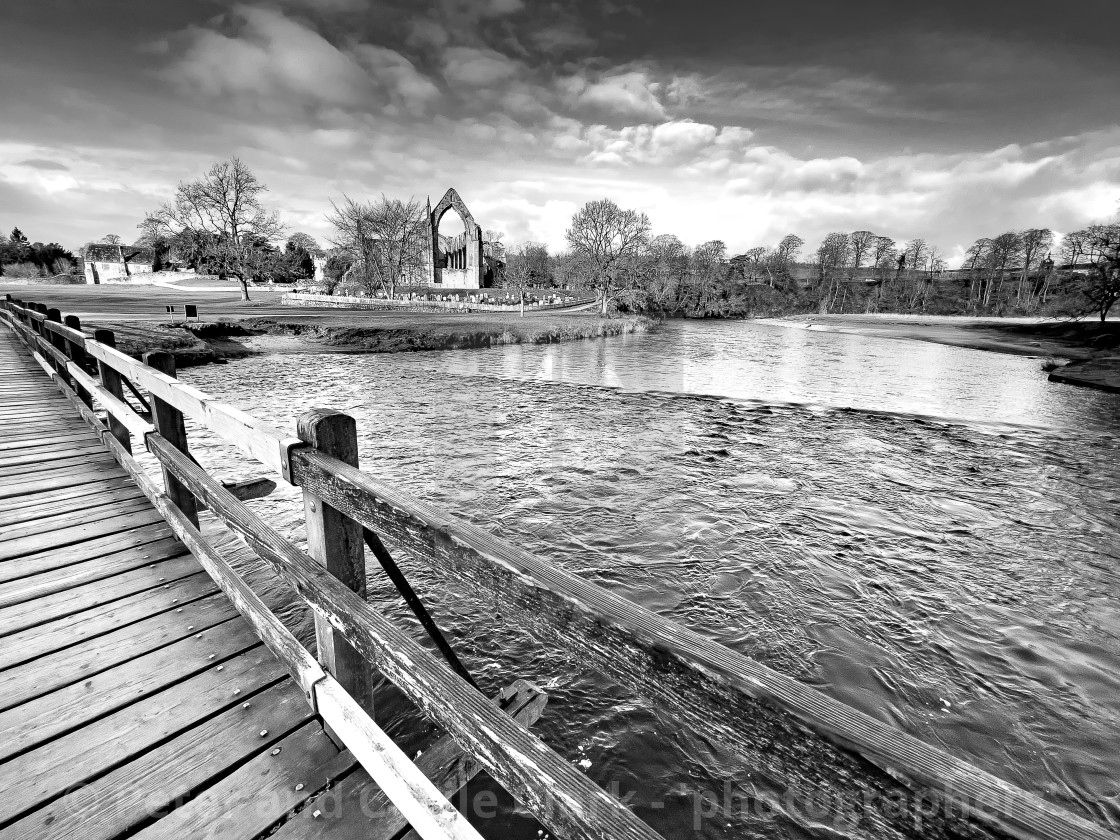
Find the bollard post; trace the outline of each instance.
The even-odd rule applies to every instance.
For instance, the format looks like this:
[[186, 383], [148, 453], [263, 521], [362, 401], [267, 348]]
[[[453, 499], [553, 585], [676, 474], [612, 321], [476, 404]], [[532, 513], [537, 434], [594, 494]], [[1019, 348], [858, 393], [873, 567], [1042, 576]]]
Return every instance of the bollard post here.
[[[362, 527], [305, 489], [303, 493], [309, 555], [364, 599], [366, 595], [366, 575]], [[372, 717], [374, 712], [372, 697], [373, 678], [371, 666], [346, 640], [336, 633], [328, 621], [316, 613], [315, 617], [318, 658], [320, 663]], [[356, 423], [351, 416], [328, 409], [313, 409], [298, 418], [297, 435], [301, 440], [324, 453], [356, 467], [358, 463]]]
[[[153, 421], [156, 431], [180, 452], [189, 455], [183, 413], [155, 395], [150, 393]], [[199, 525], [196, 499], [171, 471], [164, 466], [162, 470], [167, 495], [197, 529]], [[146, 365], [170, 377], [176, 377], [175, 359], [173, 355], [164, 351], [150, 351], [143, 354], [143, 360]]]
[[[110, 366], [99, 360], [98, 365], [98, 370], [101, 383], [109, 393], [121, 400], [125, 401], [121, 375]], [[110, 430], [114, 437], [127, 452], [132, 453], [131, 436], [127, 428], [110, 412], [108, 416]], [[115, 348], [115, 334], [110, 330], [99, 329], [95, 331], [95, 340], [106, 347]]]

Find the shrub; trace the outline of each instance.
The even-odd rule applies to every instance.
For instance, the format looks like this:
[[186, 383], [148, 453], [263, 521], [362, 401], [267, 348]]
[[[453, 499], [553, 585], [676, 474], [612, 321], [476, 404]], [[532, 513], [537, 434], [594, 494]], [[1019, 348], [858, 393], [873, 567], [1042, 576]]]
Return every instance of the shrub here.
[[26, 262], [5, 265], [3, 268], [3, 276], [15, 279], [31, 279], [43, 276], [41, 269], [33, 263]]

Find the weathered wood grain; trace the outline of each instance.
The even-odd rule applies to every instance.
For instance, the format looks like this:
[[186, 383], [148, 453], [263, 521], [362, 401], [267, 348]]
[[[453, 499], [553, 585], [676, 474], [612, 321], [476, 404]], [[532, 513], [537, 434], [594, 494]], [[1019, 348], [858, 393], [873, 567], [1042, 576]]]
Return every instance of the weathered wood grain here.
[[0, 505], [0, 539], [5, 536], [7, 527], [39, 520], [45, 520], [72, 510], [77, 515], [82, 515], [87, 511], [94, 509], [104, 510], [118, 503], [127, 503], [138, 498], [143, 498], [143, 494], [133, 485], [128, 485], [121, 479], [115, 487], [103, 488], [84, 494], [73, 494], [62, 497], [53, 494], [40, 497], [36, 503], [8, 508]]
[[145, 510], [150, 510], [151, 506], [147, 499], [134, 497], [126, 500], [108, 500], [102, 505], [85, 508], [66, 513], [60, 513], [38, 519], [28, 523], [10, 525], [0, 528], [0, 545], [16, 539], [22, 539], [36, 534], [46, 535], [54, 531], [99, 521], [109, 516], [123, 516]]
[[349, 752], [340, 752], [316, 721], [312, 721], [268, 749], [264, 750], [234, 772], [165, 817], [133, 836], [135, 840], [178, 840], [190, 837], [204, 837], [208, 840], [242, 840], [266, 835], [270, 828], [309, 799], [312, 795], [351, 770], [357, 762]]
[[194, 601], [215, 594], [218, 589], [209, 576], [199, 570], [196, 574], [55, 620], [19, 631], [4, 637], [0, 649], [0, 671], [66, 648], [83, 641], [97, 637], [151, 616], [181, 608]]
[[[11, 581], [104, 558], [106, 565], [121, 560], [121, 554], [138, 550], [146, 562], [163, 559], [166, 545], [162, 542], [171, 536], [171, 530], [163, 521], [152, 525], [75, 544], [59, 549], [51, 549], [0, 563], [0, 581]], [[83, 569], [90, 570], [92, 566], [86, 565]], [[91, 576], [89, 581], [102, 576]], [[177, 552], [165, 556], [176, 556]]]
[[509, 719], [429, 652], [325, 570], [318, 563], [280, 537], [201, 469], [155, 434], [148, 437], [149, 450], [174, 473], [316, 609], [328, 616], [333, 626], [431, 718], [456, 738], [487, 770], [560, 836], [583, 838], [654, 838], [659, 835], [520, 725]]
[[93, 639], [0, 672], [0, 710], [11, 708], [49, 692], [89, 678], [113, 666], [145, 654], [223, 623], [236, 616], [236, 611], [223, 596], [214, 595], [184, 605], [182, 612], [160, 613]]
[[244, 696], [279, 681], [285, 676], [270, 653], [262, 647], [257, 647], [226, 662], [220, 671], [217, 666], [89, 724], [71, 737], [47, 744], [0, 764], [0, 772], [6, 780], [6, 796], [0, 798], [0, 824], [20, 817], [54, 800], [73, 788], [131, 759], [138, 757], [161, 742], [190, 729], [203, 720], [240, 702], [236, 689]]
[[56, 530], [46, 534], [37, 534], [0, 543], [0, 561], [16, 558], [43, 550], [53, 546], [62, 547], [90, 539], [146, 526], [160, 521], [161, 517], [155, 510], [149, 509], [113, 516], [108, 516], [98, 521]]
[[252, 695], [243, 689], [237, 697], [241, 702], [92, 781], [78, 787], [0, 831], [0, 840], [111, 840], [170, 812], [209, 782], [263, 749], [270, 749], [289, 732], [306, 723], [313, 714], [290, 679]]
[[[361, 527], [313, 495], [305, 493], [303, 498], [308, 549], [308, 554], [330, 573], [364, 600], [366, 596], [365, 553]], [[315, 614], [315, 622], [318, 660], [326, 671], [334, 676], [344, 688], [370, 715], [374, 715], [373, 698], [373, 676], [370, 666], [348, 641], [336, 632], [324, 615]], [[356, 467], [358, 460], [358, 447], [355, 421], [347, 415], [329, 410], [314, 409], [300, 416], [297, 428], [300, 439]]]
[[0, 762], [70, 733], [80, 738], [80, 728], [98, 718], [116, 711], [205, 670], [225, 663], [227, 659], [260, 645], [260, 641], [250, 627], [239, 620], [231, 620], [200, 636], [193, 635], [165, 647], [140, 656], [86, 679], [0, 713]]

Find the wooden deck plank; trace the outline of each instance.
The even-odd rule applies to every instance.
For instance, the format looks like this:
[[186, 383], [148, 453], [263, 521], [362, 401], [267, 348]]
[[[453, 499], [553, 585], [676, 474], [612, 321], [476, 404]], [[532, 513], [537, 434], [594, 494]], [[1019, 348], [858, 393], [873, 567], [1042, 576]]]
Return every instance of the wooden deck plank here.
[[71, 737], [50, 743], [0, 764], [0, 773], [7, 781], [5, 796], [0, 798], [0, 826], [58, 798], [69, 790], [114, 769], [122, 763], [140, 756], [161, 742], [191, 729], [200, 722], [240, 702], [240, 698], [283, 679], [285, 674], [269, 651], [261, 646], [227, 661], [221, 670], [215, 667], [85, 726]]
[[17, 511], [22, 507], [36, 507], [73, 498], [112, 491], [116, 489], [137, 487], [129, 475], [110, 478], [104, 478], [99, 482], [72, 487], [68, 487], [7, 498], [0, 500], [0, 513], [7, 513], [11, 511]]
[[111, 840], [169, 811], [172, 803], [185, 801], [208, 782], [263, 749], [272, 749], [276, 741], [312, 719], [312, 712], [292, 680], [286, 680], [251, 697], [244, 690], [240, 696], [244, 701], [105, 775], [71, 791], [66, 796], [36, 810], [6, 828], [0, 828], [0, 840]]
[[13, 668], [0, 672], [0, 710], [8, 709], [54, 690], [88, 678], [109, 668], [205, 630], [232, 618], [237, 612], [223, 596], [215, 595], [184, 605], [183, 611], [155, 615], [99, 637]]
[[46, 535], [52, 532], [93, 522], [97, 522], [112, 516], [121, 516], [152, 508], [149, 501], [142, 493], [137, 497], [118, 499], [103, 499], [100, 504], [89, 503], [85, 506], [74, 505], [73, 510], [47, 516], [27, 522], [0, 526], [0, 545], [37, 534]]
[[0, 581], [9, 581], [68, 567], [128, 551], [138, 550], [144, 553], [152, 552], [152, 559], [164, 559], [155, 552], [163, 550], [154, 545], [174, 536], [170, 528], [165, 522], [161, 522], [126, 532], [113, 534], [57, 549], [50, 549], [0, 563]]
[[[0, 608], [6, 607], [60, 593], [147, 567], [188, 554], [184, 546], [172, 537], [135, 549], [130, 549], [103, 557], [33, 575], [28, 575], [0, 583]], [[23, 563], [22, 559], [8, 562], [12, 565]]]
[[50, 622], [25, 629], [4, 637], [0, 650], [0, 671], [96, 637], [151, 616], [181, 607], [188, 603], [213, 594], [217, 591], [217, 586], [209, 576], [201, 572], [175, 581], [168, 586], [147, 590]]
[[0, 611], [0, 638], [21, 630], [81, 612], [147, 590], [166, 586], [173, 582], [197, 573], [201, 568], [196, 559], [187, 552], [179, 556], [147, 564], [131, 571], [107, 577], [66, 590], [62, 597], [39, 596], [34, 582], [16, 581], [5, 585], [3, 595], [5, 604]]
[[9, 427], [0, 426], [0, 435], [5, 441], [15, 444], [20, 444], [48, 436], [63, 436], [89, 438], [89, 431], [88, 426], [67, 422], [56, 421], [48, 423], [33, 424], [21, 424], [17, 426]]
[[218, 626], [203, 634], [190, 636], [173, 644], [141, 656], [89, 678], [0, 713], [0, 762], [69, 733], [80, 735], [79, 729], [86, 724], [173, 685], [261, 644], [251, 626], [239, 618]]
[[0, 561], [8, 560], [45, 550], [53, 546], [62, 547], [97, 537], [123, 532], [163, 521], [161, 515], [150, 505], [147, 510], [124, 513], [116, 516], [108, 516], [98, 521], [60, 529], [43, 534], [37, 534], [0, 543]]
[[[76, 469], [81, 469], [95, 465], [110, 465], [116, 469], [120, 469], [114, 459], [102, 448], [101, 452], [78, 452], [46, 462], [40, 462], [32, 461], [34, 473], [41, 476], [47, 473], [56, 471], [67, 472]], [[0, 466], [0, 479], [7, 478], [19, 478], [29, 473], [28, 464], [16, 463], [9, 466]]]
[[62, 444], [41, 446], [6, 452], [3, 458], [4, 469], [9, 470], [14, 467], [41, 464], [45, 465], [52, 461], [82, 457], [89, 455], [95, 455], [105, 451], [103, 446], [97, 439], [89, 441], [75, 441]]
[[[10, 526], [47, 518], [70, 511], [79, 512], [94, 508], [102, 508], [116, 502], [126, 503], [138, 498], [144, 498], [142, 491], [129, 481], [123, 479], [117, 482], [117, 486], [98, 488], [84, 492], [75, 492], [67, 495], [51, 494], [35, 499], [33, 503], [11, 508], [0, 507], [0, 529]], [[5, 532], [0, 530], [0, 537]]]
[[71, 487], [105, 479], [111, 477], [122, 477], [126, 475], [114, 461], [110, 463], [99, 462], [95, 465], [90, 465], [84, 468], [47, 474], [28, 478], [23, 481], [0, 481], [0, 499], [22, 496], [27, 494]]
[[0, 438], [0, 452], [24, 453], [25, 451], [61, 445], [75, 444], [92, 439], [87, 430], [76, 429], [71, 433], [39, 434], [22, 438], [6, 435]]
[[135, 840], [175, 840], [188, 837], [205, 837], [209, 840], [240, 840], [260, 836], [317, 792], [352, 770], [357, 762], [348, 751], [340, 752], [316, 721], [312, 721], [286, 737], [271, 749], [262, 751], [250, 761], [189, 802], [134, 836]]

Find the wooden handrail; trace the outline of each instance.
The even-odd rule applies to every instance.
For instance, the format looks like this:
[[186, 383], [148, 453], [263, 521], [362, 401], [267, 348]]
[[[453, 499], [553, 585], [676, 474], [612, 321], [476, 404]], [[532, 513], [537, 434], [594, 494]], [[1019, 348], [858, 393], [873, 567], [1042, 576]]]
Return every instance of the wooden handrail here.
[[558, 836], [583, 840], [643, 838], [651, 840], [660, 836], [613, 797], [521, 726], [493, 708], [485, 698], [372, 606], [255, 516], [201, 468], [157, 435], [148, 435], [148, 450], [235, 532], [376, 668], [468, 751], [484, 768]]
[[164, 375], [120, 351], [87, 339], [85, 347], [87, 353], [98, 361], [104, 363], [139, 386], [148, 390], [151, 395], [168, 403], [187, 417], [212, 431], [288, 480], [288, 452], [292, 447], [304, 445], [296, 435], [287, 435], [243, 411], [216, 401], [207, 394], [172, 377]]

